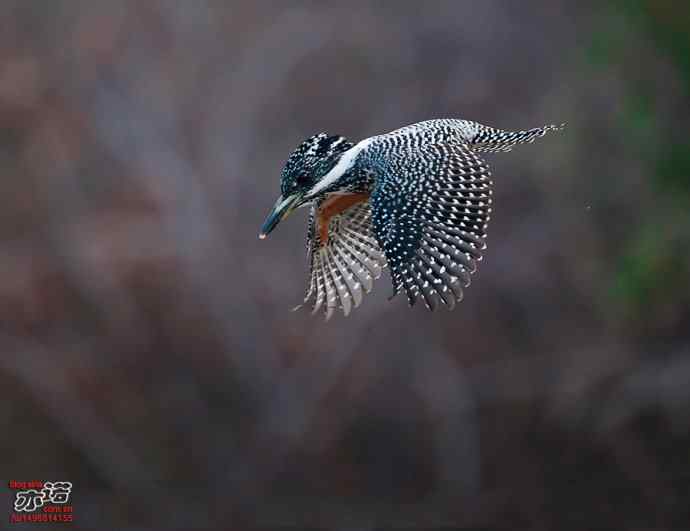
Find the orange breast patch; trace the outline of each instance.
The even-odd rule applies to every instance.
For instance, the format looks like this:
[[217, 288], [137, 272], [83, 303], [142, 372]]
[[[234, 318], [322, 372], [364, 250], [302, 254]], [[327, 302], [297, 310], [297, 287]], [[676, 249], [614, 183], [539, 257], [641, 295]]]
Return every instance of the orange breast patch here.
[[365, 193], [352, 193], [350, 194], [335, 194], [325, 200], [321, 205], [318, 212], [318, 224], [319, 236], [321, 245], [326, 245], [328, 242], [328, 230], [330, 221], [332, 217], [339, 214], [348, 208], [369, 199], [369, 194]]

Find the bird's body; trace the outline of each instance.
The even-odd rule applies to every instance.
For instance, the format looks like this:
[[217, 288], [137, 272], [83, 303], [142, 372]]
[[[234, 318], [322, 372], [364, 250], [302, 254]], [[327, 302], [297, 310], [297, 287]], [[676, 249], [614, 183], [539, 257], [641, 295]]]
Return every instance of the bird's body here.
[[346, 315], [357, 306], [387, 265], [390, 271], [394, 295], [404, 290], [411, 306], [420, 296], [432, 311], [440, 303], [452, 308], [461, 299], [485, 247], [486, 230], [491, 210], [492, 185], [489, 168], [478, 153], [508, 151], [516, 144], [529, 142], [559, 127], [549, 126], [516, 132], [503, 131], [466, 120], [438, 119], [413, 124], [354, 144], [343, 137], [320, 134], [305, 140], [288, 159], [281, 177], [281, 195], [259, 236], [264, 237], [290, 212], [299, 206], [311, 205], [307, 241], [309, 264], [309, 278], [304, 303], [313, 302], [313, 313], [323, 308], [328, 319], [337, 307]]

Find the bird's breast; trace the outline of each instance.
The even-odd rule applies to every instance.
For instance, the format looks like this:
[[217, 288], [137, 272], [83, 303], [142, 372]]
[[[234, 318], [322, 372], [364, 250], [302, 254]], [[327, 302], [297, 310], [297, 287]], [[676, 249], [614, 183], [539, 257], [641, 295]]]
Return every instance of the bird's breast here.
[[332, 218], [353, 206], [369, 199], [369, 193], [333, 193], [328, 196], [321, 204], [318, 209], [318, 223], [319, 237], [321, 245], [326, 245], [328, 241], [329, 226]]

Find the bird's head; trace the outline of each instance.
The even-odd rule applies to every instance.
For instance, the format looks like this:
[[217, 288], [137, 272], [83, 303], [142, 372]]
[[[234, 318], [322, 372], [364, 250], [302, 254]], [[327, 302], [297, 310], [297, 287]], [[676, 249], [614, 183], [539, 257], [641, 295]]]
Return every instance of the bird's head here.
[[354, 146], [345, 137], [320, 133], [305, 140], [295, 149], [286, 162], [281, 174], [281, 194], [262, 227], [259, 237], [263, 239], [277, 226], [279, 222], [290, 214], [293, 210], [310, 203], [323, 194], [327, 193], [337, 182], [327, 183], [325, 179], [340, 160], [342, 155]]

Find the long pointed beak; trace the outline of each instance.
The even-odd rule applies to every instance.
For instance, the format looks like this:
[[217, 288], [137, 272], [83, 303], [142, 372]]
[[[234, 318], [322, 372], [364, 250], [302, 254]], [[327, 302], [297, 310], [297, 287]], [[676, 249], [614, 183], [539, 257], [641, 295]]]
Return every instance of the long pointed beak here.
[[260, 239], [264, 239], [278, 224], [281, 220], [288, 216], [296, 207], [302, 197], [302, 194], [294, 194], [285, 198], [282, 196], [279, 197], [271, 212], [262, 226], [259, 236]]

